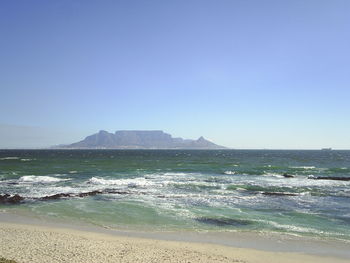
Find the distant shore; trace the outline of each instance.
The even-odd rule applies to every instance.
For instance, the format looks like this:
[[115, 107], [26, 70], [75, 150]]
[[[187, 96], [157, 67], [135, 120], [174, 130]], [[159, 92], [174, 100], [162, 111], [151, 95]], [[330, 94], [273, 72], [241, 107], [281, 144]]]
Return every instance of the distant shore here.
[[[113, 234], [107, 230], [84, 226], [80, 227], [51, 223], [39, 225], [40, 220], [28, 221], [28, 224], [24, 223], [25, 217], [18, 217], [12, 214], [0, 213], [0, 256], [20, 262], [35, 262], [39, 263], [50, 262], [127, 262], [246, 262], [257, 263], [268, 262], [272, 263], [276, 262], [308, 262], [313, 263], [340, 262], [349, 262], [348, 255], [328, 255], [322, 246], [308, 254], [299, 252], [293, 252], [293, 244], [289, 251], [282, 247], [259, 249], [253, 248], [255, 243], [262, 242], [262, 235], [255, 239], [253, 235], [242, 237], [242, 244], [230, 245], [221, 245], [214, 241], [220, 237], [220, 233], [213, 238], [214, 245], [210, 241], [210, 235], [204, 234], [202, 242], [194, 238], [197, 234], [191, 233], [182, 233], [177, 237], [166, 232], [161, 239], [161, 233], [144, 235], [118, 232]], [[266, 237], [266, 243], [273, 245], [270, 238]], [[228, 236], [222, 233], [223, 241]], [[13, 222], [9, 222], [12, 216]], [[342, 249], [346, 251], [346, 245]]]

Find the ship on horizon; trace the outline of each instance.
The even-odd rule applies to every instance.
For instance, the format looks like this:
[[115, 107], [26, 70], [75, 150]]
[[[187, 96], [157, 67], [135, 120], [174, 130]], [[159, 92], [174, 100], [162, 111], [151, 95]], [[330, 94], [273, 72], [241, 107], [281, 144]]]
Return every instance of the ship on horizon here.
[[323, 148], [320, 150], [325, 151], [331, 151], [333, 149], [331, 148]]

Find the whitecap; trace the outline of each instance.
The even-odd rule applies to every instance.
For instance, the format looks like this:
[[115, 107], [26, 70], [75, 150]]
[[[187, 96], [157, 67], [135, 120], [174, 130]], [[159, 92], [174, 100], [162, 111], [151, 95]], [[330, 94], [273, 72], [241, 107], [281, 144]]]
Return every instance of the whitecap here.
[[143, 187], [151, 185], [153, 185], [155, 184], [142, 177], [141, 178], [127, 179], [106, 179], [94, 177], [93, 177], [88, 180], [88, 183], [98, 185], [115, 185], [119, 186], [136, 187]]
[[49, 176], [41, 176], [27, 175], [29, 176], [24, 176], [20, 177], [18, 181], [22, 183], [57, 183], [55, 182], [66, 181], [70, 179], [62, 179]]
[[50, 187], [52, 186], [45, 187], [39, 186], [41, 187], [31, 187], [30, 191], [21, 195], [24, 197], [29, 198], [41, 198], [47, 196], [52, 196], [52, 195], [65, 193], [66, 194], [78, 194], [84, 190], [80, 188], [78, 188], [67, 186], [58, 186]]
[[287, 180], [282, 180], [275, 178], [267, 176], [264, 176], [264, 185], [268, 186], [289, 187], [314, 187], [341, 186], [346, 186], [350, 185], [350, 181], [346, 181], [326, 180], [312, 180], [316, 176], [311, 175], [308, 177], [298, 177], [290, 178]]
[[18, 157], [2, 157], [4, 158], [0, 158], [0, 160], [16, 160], [20, 158]]
[[314, 166], [293, 166], [289, 168], [296, 169], [306, 169], [307, 170], [312, 169], [316, 169], [316, 167]]
[[[47, 176], [58, 176], [58, 177], [62, 176], [66, 176], [68, 174], [61, 174], [57, 173], [59, 174], [50, 174]], [[65, 179], [68, 180], [70, 179]]]
[[276, 173], [264, 173], [263, 176], [269, 176], [279, 178], [284, 178], [284, 176], [280, 174]]
[[24, 162], [35, 160], [36, 159], [32, 159], [26, 158], [28, 159], [24, 158], [23, 159], [19, 159]]
[[193, 173], [188, 173], [174, 172], [167, 172], [162, 175], [167, 176], [182, 176], [193, 175]]
[[193, 180], [202, 174], [198, 173], [191, 173], [173, 172], [166, 172], [164, 173], [156, 173], [148, 174], [144, 175], [144, 178], [156, 181], [160, 181], [169, 180], [169, 178], [175, 180], [187, 180], [185, 181]]
[[235, 171], [231, 171], [227, 170], [229, 171], [225, 171], [224, 174], [229, 175], [234, 175], [235, 173]]

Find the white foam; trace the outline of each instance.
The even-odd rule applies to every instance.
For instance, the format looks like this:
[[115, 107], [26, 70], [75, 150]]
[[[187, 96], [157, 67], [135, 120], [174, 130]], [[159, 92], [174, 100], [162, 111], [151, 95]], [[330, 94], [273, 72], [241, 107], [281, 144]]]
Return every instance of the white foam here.
[[115, 185], [119, 186], [136, 187], [143, 187], [151, 185], [153, 185], [155, 184], [142, 177], [141, 178], [127, 179], [106, 179], [94, 177], [93, 177], [88, 180], [88, 183], [98, 185]]
[[316, 167], [314, 166], [293, 166], [295, 167], [291, 167], [289, 168], [298, 169], [316, 169]]
[[284, 178], [284, 176], [280, 174], [276, 173], [264, 173], [263, 176], [269, 176], [279, 178]]
[[165, 173], [158, 173], [146, 174], [145, 177], [146, 179], [150, 179], [154, 181], [158, 181], [173, 180], [177, 181], [180, 180], [184, 180], [189, 181], [194, 180], [199, 176], [202, 174], [198, 173], [190, 173], [172, 172], [167, 172]]
[[74, 174], [78, 172], [78, 171], [73, 170], [68, 172], [71, 174]]
[[184, 176], [193, 175], [193, 173], [185, 173], [177, 172], [179, 173], [175, 172], [167, 172], [162, 175], [167, 176]]
[[27, 176], [23, 176], [19, 178], [19, 182], [26, 183], [54, 183], [62, 181], [66, 181], [70, 179], [62, 179], [49, 176], [39, 176], [29, 175]]
[[4, 158], [0, 158], [0, 160], [15, 160], [20, 158], [18, 157], [2, 157]]
[[278, 228], [300, 233], [310, 233], [325, 234], [329, 234], [329, 232], [324, 231], [313, 228], [308, 227], [304, 227], [300, 226], [292, 225], [281, 224], [276, 222], [263, 220], [258, 220], [256, 221], [261, 221], [267, 223], [272, 226]]
[[20, 159], [20, 160], [25, 162], [34, 160], [36, 159], [31, 159], [27, 158], [29, 159], [22, 158], [24, 159]]
[[78, 194], [84, 191], [84, 189], [82, 188], [78, 188], [67, 186], [56, 186], [44, 187], [40, 186], [36, 187], [35, 186], [31, 187], [29, 192], [21, 194], [21, 196], [28, 198], [41, 198], [47, 196], [51, 196], [57, 194], [65, 193], [66, 194]]
[[221, 185], [214, 182], [182, 182], [170, 181], [166, 181], [162, 184], [165, 185], [170, 185], [168, 184], [177, 185], [182, 185], [191, 187], [221, 187]]
[[[59, 174], [50, 174], [47, 176], [56, 176], [54, 177], [59, 176], [65, 176], [68, 174], [61, 174], [57, 173]], [[68, 180], [70, 179], [65, 179]]]
[[224, 174], [229, 175], [234, 175], [235, 173], [235, 171], [225, 171]]
[[[318, 187], [339, 186], [348, 186], [350, 185], [350, 181], [325, 180], [320, 180], [308, 179], [313, 177], [312, 176], [306, 177], [298, 177], [290, 178], [287, 180], [280, 180], [282, 179], [266, 176], [264, 176], [264, 180], [259, 182], [263, 187], [267, 186], [288, 187]], [[244, 183], [248, 183], [246, 180]]]

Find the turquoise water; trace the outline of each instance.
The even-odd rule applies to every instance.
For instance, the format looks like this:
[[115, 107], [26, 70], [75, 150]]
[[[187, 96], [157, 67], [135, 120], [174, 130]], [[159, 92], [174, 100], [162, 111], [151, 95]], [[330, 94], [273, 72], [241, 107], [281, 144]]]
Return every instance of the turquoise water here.
[[[281, 232], [297, 235], [350, 240], [350, 181], [328, 179], [350, 177], [350, 151], [304, 151], [248, 150], [57, 150], [0, 150], [0, 195], [8, 194], [13, 195], [17, 194], [24, 198], [19, 204], [0, 204], [0, 210], [25, 214], [78, 222], [85, 222], [117, 229], [162, 230], [229, 231], [248, 231]], [[69, 194], [56, 199], [46, 197], [63, 193]], [[327, 177], [327, 180], [316, 180], [317, 177]]]

